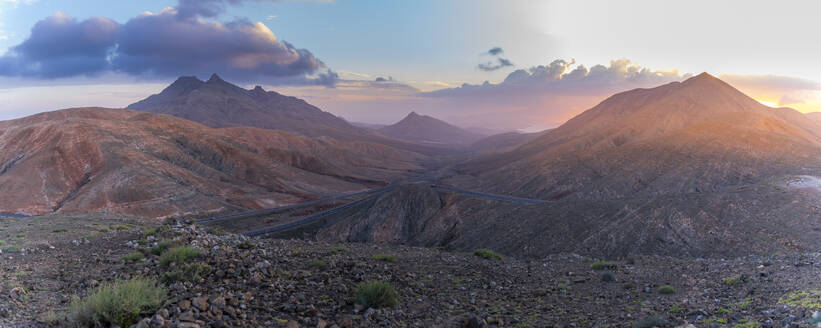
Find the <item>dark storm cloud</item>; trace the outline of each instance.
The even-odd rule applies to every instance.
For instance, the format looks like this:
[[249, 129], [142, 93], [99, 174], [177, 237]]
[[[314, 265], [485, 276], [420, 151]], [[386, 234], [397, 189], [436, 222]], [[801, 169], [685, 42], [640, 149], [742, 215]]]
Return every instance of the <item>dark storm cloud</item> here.
[[489, 61], [485, 63], [480, 63], [477, 68], [484, 71], [494, 71], [506, 67], [510, 67], [514, 66], [511, 61], [505, 58], [500, 57], [504, 50], [500, 47], [494, 47], [489, 50], [482, 55], [489, 55], [495, 57], [495, 60]]
[[146, 13], [131, 19], [122, 25], [105, 18], [93, 18], [80, 22], [64, 14], [58, 13], [39, 22], [33, 27], [31, 37], [0, 57], [0, 76], [21, 76], [43, 78], [54, 78], [97, 74], [103, 72], [120, 72], [143, 77], [174, 77], [182, 75], [196, 75], [207, 76], [215, 72], [232, 80], [263, 82], [271, 84], [317, 84], [333, 86], [339, 76], [328, 68], [308, 50], [296, 48], [290, 43], [280, 40], [263, 24], [240, 19], [225, 23], [200, 19], [218, 15], [227, 4], [236, 4], [241, 0], [180, 0], [178, 7], [165, 10], [157, 14]]
[[52, 16], [38, 22], [32, 28], [30, 37], [22, 43], [13, 47], [4, 55], [0, 59], [0, 75], [15, 76], [29, 76], [45, 78], [55, 78], [79, 75], [93, 75], [106, 70], [110, 66], [107, 58], [116, 41], [119, 24], [106, 18], [91, 18], [81, 22], [61, 13], [57, 13]]

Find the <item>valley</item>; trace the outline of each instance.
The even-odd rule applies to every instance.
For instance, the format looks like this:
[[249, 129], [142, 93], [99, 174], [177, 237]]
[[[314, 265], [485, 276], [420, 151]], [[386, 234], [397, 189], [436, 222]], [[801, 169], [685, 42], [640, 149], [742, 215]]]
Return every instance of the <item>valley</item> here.
[[[160, 93], [125, 109], [73, 108], [0, 123], [0, 190], [10, 196], [0, 200], [0, 234], [1, 277], [0, 326], [59, 326], [72, 321], [68, 298], [110, 281], [144, 277], [162, 280], [170, 298], [155, 313], [140, 319], [138, 327], [212, 326], [355, 327], [384, 326], [431, 327], [657, 326], [742, 324], [753, 323], [771, 327], [809, 322], [817, 292], [812, 276], [820, 267], [816, 251], [821, 248], [820, 220], [821, 125], [789, 109], [768, 109], [713, 76], [702, 74], [681, 82], [616, 94], [561, 126], [538, 133], [511, 132], [483, 137], [428, 116], [412, 113], [394, 126], [357, 127], [294, 98], [256, 88], [247, 91], [215, 76], [206, 81], [182, 77]], [[363, 307], [352, 293], [369, 280], [388, 281], [403, 299], [396, 307]], [[228, 116], [238, 119], [261, 115], [284, 115], [269, 122], [211, 121], [224, 103], [239, 103]], [[169, 266], [162, 264], [167, 248], [195, 251], [195, 261]], [[326, 124], [324, 128], [297, 125], [289, 120]]]

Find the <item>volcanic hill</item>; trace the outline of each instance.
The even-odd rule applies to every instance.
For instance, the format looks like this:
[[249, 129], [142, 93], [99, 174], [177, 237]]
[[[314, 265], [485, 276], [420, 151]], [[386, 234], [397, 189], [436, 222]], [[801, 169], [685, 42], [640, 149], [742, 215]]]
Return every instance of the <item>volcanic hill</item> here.
[[432, 117], [411, 112], [404, 118], [400, 121], [392, 125], [377, 130], [382, 134], [389, 137], [422, 144], [442, 146], [466, 146], [484, 137], [483, 135], [468, 131]]
[[301, 99], [265, 90], [260, 86], [247, 90], [223, 80], [217, 74], [213, 74], [206, 82], [191, 76], [180, 77], [161, 92], [128, 106], [128, 109], [172, 115], [216, 128], [233, 127], [253, 127], [285, 131], [304, 137], [331, 137], [338, 140], [378, 143], [400, 149], [429, 155], [441, 153], [440, 149], [387, 138], [369, 129], [354, 126], [343, 119], [322, 110]]
[[0, 194], [0, 212], [32, 214], [103, 211], [150, 217], [259, 208], [314, 199], [343, 192], [372, 188], [407, 176], [421, 155], [367, 142], [341, 142], [329, 138], [307, 139], [286, 132], [246, 127], [217, 129], [172, 116], [118, 109], [78, 108], [39, 114], [16, 120], [0, 122]]

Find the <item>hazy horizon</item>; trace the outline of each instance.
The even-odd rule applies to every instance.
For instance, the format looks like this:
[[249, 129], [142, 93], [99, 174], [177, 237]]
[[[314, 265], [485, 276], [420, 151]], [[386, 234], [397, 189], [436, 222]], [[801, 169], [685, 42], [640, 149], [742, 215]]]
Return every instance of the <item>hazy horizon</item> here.
[[[821, 111], [821, 70], [812, 69], [813, 42], [795, 43], [813, 37], [808, 14], [819, 10], [817, 3], [790, 2], [775, 11], [789, 10], [795, 17], [774, 14], [767, 28], [752, 24], [744, 17], [771, 14], [767, 5], [745, 2], [743, 7], [705, 2], [660, 5], [648, 0], [625, 6], [605, 1], [563, 2], [425, 1], [369, 5], [356, 1], [189, 1], [155, 0], [118, 6], [102, 6], [99, 0], [71, 4], [66, 1], [7, 0], [0, 2], [0, 92], [5, 100], [0, 106], [0, 120], [13, 119], [39, 112], [79, 106], [122, 107], [157, 92], [182, 74], [205, 78], [214, 72], [243, 87], [260, 86], [300, 98], [352, 122], [389, 124], [413, 110], [459, 125], [534, 130], [556, 126], [612, 94], [640, 87], [651, 87], [705, 71], [719, 77], [767, 105], [792, 107], [802, 112]], [[51, 97], [30, 97], [47, 88]], [[658, 13], [677, 10], [680, 14], [666, 17]], [[575, 11], [583, 14], [584, 19], [569, 19]], [[319, 22], [319, 28], [307, 25], [309, 18]], [[164, 38], [143, 38], [138, 35], [164, 35]], [[670, 61], [675, 53], [687, 59]], [[654, 47], [641, 46], [650, 39]], [[371, 24], [389, 27], [374, 30]], [[424, 11], [426, 18], [411, 14]], [[758, 47], [762, 42], [773, 44], [769, 47]], [[771, 61], [777, 51], [780, 61]]]

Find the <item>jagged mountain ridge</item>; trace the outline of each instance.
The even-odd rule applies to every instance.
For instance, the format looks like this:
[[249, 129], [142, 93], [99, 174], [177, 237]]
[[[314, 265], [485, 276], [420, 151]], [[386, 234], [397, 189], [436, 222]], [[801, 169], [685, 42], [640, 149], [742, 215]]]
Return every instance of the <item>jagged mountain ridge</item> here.
[[215, 73], [209, 80], [203, 81], [191, 76], [181, 77], [159, 93], [127, 106], [128, 109], [171, 115], [200, 123], [214, 128], [239, 127], [243, 126], [286, 131], [300, 136], [313, 138], [330, 137], [339, 140], [378, 143], [399, 149], [429, 155], [441, 153], [440, 149], [386, 138], [370, 130], [352, 125], [343, 119], [322, 110], [301, 99], [265, 90], [260, 86], [247, 90], [223, 80]]
[[345, 121], [310, 104], [299, 98], [282, 95], [273, 91], [265, 91], [260, 85], [248, 91], [223, 80], [215, 73], [210, 79], [204, 82], [194, 77], [188, 76], [179, 78], [160, 93], [130, 105], [128, 109], [139, 110], [176, 116], [217, 128], [241, 126], [249, 126], [287, 131], [303, 136], [311, 137], [324, 136], [339, 137], [366, 134], [362, 129], [352, 126]]

